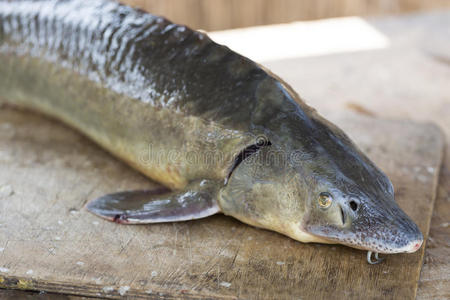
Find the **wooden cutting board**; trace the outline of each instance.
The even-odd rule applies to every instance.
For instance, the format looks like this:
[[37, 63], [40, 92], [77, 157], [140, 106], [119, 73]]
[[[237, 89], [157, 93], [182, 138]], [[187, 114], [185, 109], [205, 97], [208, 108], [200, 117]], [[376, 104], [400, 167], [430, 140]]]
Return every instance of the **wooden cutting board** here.
[[[415, 297], [423, 256], [423, 247], [414, 254], [388, 255], [386, 261], [379, 265], [366, 264], [366, 252], [336, 245], [302, 244], [279, 234], [245, 225], [232, 218], [221, 215], [191, 222], [133, 226], [119, 225], [102, 220], [87, 212], [82, 206], [89, 200], [103, 194], [123, 190], [154, 187], [153, 183], [104, 151], [79, 134], [59, 123], [38, 115], [2, 107], [0, 111], [0, 287], [107, 297], [134, 296], [154, 296], [197, 298], [205, 297], [212, 298], [280, 299], [287, 298], [394, 298], [411, 299]], [[397, 201], [419, 226], [426, 238], [429, 229], [439, 169], [442, 160], [443, 138], [440, 132], [434, 125], [400, 121], [389, 121], [346, 114], [328, 116], [348, 133], [356, 142], [388, 175], [394, 183]]]

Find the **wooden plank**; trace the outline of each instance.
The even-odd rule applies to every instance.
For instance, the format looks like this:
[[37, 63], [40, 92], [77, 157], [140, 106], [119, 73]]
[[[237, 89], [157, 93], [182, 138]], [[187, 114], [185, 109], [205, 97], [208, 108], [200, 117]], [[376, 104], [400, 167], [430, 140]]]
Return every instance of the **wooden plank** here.
[[447, 143], [447, 152], [445, 156], [445, 161], [440, 172], [440, 177], [435, 206], [431, 223], [430, 232], [427, 243], [425, 257], [418, 288], [417, 299], [450, 299], [450, 263], [449, 259], [450, 255], [450, 150]]
[[[0, 110], [0, 233], [0, 283], [2, 287], [104, 297], [141, 296], [236, 298], [327, 298], [340, 296], [354, 298], [414, 298], [424, 250], [411, 254], [390, 255], [382, 265], [367, 265], [364, 252], [346, 247], [314, 244], [303, 244], [273, 232], [257, 229], [225, 216], [216, 216], [198, 221], [147, 226], [122, 226], [99, 219], [85, 211], [82, 206], [88, 200], [109, 192], [127, 189], [150, 187], [154, 184], [65, 126], [37, 115], [4, 108]], [[443, 144], [441, 132], [433, 125], [408, 122], [379, 120], [344, 114], [332, 117], [390, 176], [395, 186], [399, 204], [417, 223], [426, 237], [428, 232]]]
[[0, 299], [5, 300], [63, 300], [94, 300], [100, 298], [87, 297], [81, 296], [67, 295], [51, 293], [32, 291], [17, 290], [7, 289], [0, 289]]
[[395, 14], [414, 11], [419, 11], [450, 7], [449, 0], [394, 0], [388, 1], [376, 0], [336, 0], [332, 1], [324, 0], [245, 0], [165, 0], [123, 0], [121, 2], [141, 8], [152, 13], [165, 16], [175, 22], [188, 25], [196, 29], [213, 30], [220, 30], [234, 28], [290, 22], [302, 20], [309, 20], [334, 17], [362, 15]]

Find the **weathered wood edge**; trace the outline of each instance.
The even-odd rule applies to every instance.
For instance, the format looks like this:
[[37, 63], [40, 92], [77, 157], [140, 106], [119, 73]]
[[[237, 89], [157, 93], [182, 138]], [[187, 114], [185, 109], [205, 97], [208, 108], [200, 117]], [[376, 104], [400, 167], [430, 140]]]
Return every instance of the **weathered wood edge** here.
[[[446, 153], [450, 144], [450, 140], [447, 139], [445, 134], [439, 126], [435, 125], [438, 129], [442, 137], [443, 144], [441, 147], [442, 150], [440, 154], [440, 160], [441, 162], [440, 167], [436, 174], [435, 182], [433, 183], [432, 206], [432, 212], [434, 212], [436, 199], [439, 197], [439, 191], [442, 187], [443, 190], [448, 183], [441, 180], [442, 172], [444, 171], [446, 160]], [[417, 279], [418, 282], [415, 289], [414, 294], [414, 299], [416, 299], [419, 285], [420, 278], [425, 257], [425, 252], [428, 247], [428, 238], [430, 233], [433, 216], [427, 221], [426, 227], [427, 225], [427, 232], [424, 232], [424, 244], [420, 250], [421, 259], [422, 263]]]
[[[119, 287], [111, 287], [114, 289], [112, 290], [105, 291], [103, 285], [83, 284], [81, 289], [79, 285], [75, 285], [71, 282], [59, 281], [48, 282], [41, 280], [28, 279], [28, 278], [12, 276], [0, 276], [0, 288], [5, 289], [12, 289], [26, 291], [43, 291], [53, 293], [65, 294], [78, 296], [99, 297], [113, 299], [119, 299], [123, 298], [124, 294], [121, 295]], [[207, 298], [222, 299], [237, 299], [237, 297], [216, 294], [194, 293], [182, 290], [178, 291], [160, 289], [158, 286], [149, 293], [143, 294], [141, 290], [135, 289], [130, 289], [126, 291], [126, 298], [151, 298], [178, 299], [203, 299]]]
[[[436, 124], [431, 122], [423, 122], [423, 124], [427, 124], [433, 126], [436, 130], [441, 135], [441, 139], [440, 151], [438, 161], [440, 162], [438, 170], [435, 173], [433, 179], [433, 184], [431, 202], [431, 212], [433, 213], [440, 183], [440, 177], [444, 161], [445, 150], [447, 146], [446, 139], [445, 135], [441, 128]], [[416, 283], [414, 291], [414, 299], [417, 299], [417, 294], [419, 283], [420, 276], [424, 261], [425, 253], [427, 246], [427, 241], [429, 234], [431, 225], [432, 215], [431, 213], [431, 217], [427, 220], [426, 225], [426, 232], [423, 232], [424, 240], [423, 244], [419, 251], [420, 251], [420, 260], [421, 264], [416, 275]]]

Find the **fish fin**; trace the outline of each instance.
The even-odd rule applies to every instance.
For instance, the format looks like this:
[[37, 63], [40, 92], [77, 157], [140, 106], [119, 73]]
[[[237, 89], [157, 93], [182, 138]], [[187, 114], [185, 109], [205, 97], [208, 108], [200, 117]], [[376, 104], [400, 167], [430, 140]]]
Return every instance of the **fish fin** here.
[[215, 189], [207, 188], [199, 188], [201, 184], [195, 184], [180, 192], [172, 191], [166, 189], [126, 191], [105, 195], [89, 202], [86, 207], [89, 211], [103, 218], [122, 224], [142, 224], [184, 221], [202, 218], [213, 215], [221, 211], [218, 205], [217, 206]]

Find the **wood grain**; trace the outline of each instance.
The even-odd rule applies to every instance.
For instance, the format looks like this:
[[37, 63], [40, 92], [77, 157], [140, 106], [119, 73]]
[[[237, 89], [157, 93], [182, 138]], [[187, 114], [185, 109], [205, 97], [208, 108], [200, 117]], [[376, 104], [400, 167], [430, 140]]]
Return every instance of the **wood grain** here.
[[18, 290], [6, 289], [0, 289], [0, 299], [5, 300], [93, 300], [101, 298], [87, 297], [81, 296], [67, 295], [52, 293], [33, 291]]
[[393, 14], [439, 8], [450, 7], [450, 2], [446, 0], [392, 0], [388, 1], [378, 0], [336, 0], [332, 1], [326, 0], [244, 0], [169, 0], [122, 0], [122, 2], [141, 8], [152, 13], [165, 16], [175, 22], [188, 25], [195, 29], [216, 30], [280, 23], [286, 23], [295, 21], [355, 15], [368, 15]]
[[[373, 266], [366, 263], [365, 253], [348, 247], [299, 243], [276, 233], [251, 227], [231, 218], [222, 215], [196, 221], [146, 226], [122, 226], [99, 219], [82, 209], [86, 201], [109, 192], [155, 186], [151, 182], [111, 156], [71, 129], [41, 116], [4, 107], [0, 111], [0, 241], [0, 287], [117, 298], [122, 295], [143, 297], [230, 298], [266, 299], [273, 298], [325, 298], [336, 297], [359, 298], [414, 298], [425, 247], [413, 254], [390, 255], [384, 264]], [[418, 224], [424, 235], [428, 233], [443, 145], [442, 135], [435, 125], [381, 120], [345, 114], [332, 117], [390, 176], [394, 184], [399, 204]]]

